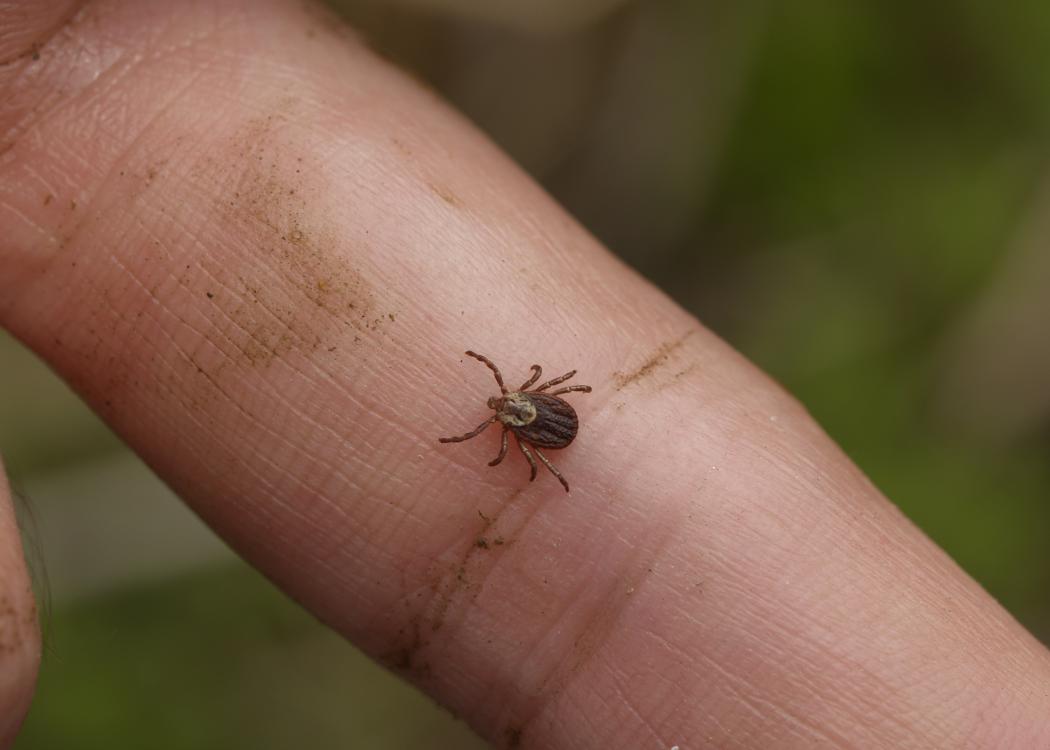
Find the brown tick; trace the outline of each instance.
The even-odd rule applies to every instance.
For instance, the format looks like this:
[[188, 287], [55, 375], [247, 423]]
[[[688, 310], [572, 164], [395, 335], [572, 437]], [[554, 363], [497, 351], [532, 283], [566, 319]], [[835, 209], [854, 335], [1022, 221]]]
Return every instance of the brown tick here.
[[546, 393], [542, 391], [569, 380], [576, 374], [575, 370], [546, 382], [532, 390], [528, 390], [540, 377], [542, 370], [539, 365], [531, 365], [532, 375], [519, 389], [510, 393], [504, 384], [500, 370], [488, 358], [467, 350], [466, 355], [481, 361], [491, 369], [500, 388], [502, 396], [488, 398], [487, 405], [497, 413], [472, 431], [462, 436], [438, 439], [441, 443], [461, 442], [477, 436], [494, 422], [499, 421], [503, 426], [500, 454], [488, 464], [495, 467], [505, 458], [508, 448], [508, 432], [513, 432], [521, 451], [531, 466], [530, 482], [536, 479], [537, 467], [532, 451], [557, 478], [568, 493], [569, 487], [567, 481], [539, 448], [558, 449], [568, 446], [577, 435], [578, 417], [571, 405], [558, 396], [570, 392], [590, 392], [592, 387], [585, 385], [568, 386]]

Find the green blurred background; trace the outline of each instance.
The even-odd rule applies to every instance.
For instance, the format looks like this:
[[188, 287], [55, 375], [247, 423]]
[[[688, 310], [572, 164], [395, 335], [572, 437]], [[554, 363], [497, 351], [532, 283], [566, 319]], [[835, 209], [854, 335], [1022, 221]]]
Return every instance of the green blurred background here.
[[[604, 242], [788, 387], [883, 490], [1041, 639], [1050, 641], [1050, 461], [1050, 183], [1045, 172], [1050, 141], [1050, 3], [993, 4], [977, 0], [815, 0], [807, 3], [580, 0], [348, 2], [335, 4], [380, 51], [426, 80], [482, 127]], [[18, 748], [282, 748], [294, 746], [384, 748], [480, 747], [463, 726], [339, 641], [237, 560], [40, 364], [8, 338], [0, 341], [0, 445], [19, 493], [33, 566], [51, 601], [45, 612], [46, 650], [39, 695]]]

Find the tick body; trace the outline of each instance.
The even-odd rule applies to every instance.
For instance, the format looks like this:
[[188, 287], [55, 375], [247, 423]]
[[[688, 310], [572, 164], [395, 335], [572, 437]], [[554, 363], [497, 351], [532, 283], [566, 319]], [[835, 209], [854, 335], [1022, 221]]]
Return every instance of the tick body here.
[[559, 449], [568, 446], [576, 436], [578, 428], [578, 418], [574, 408], [559, 395], [571, 392], [590, 392], [592, 387], [585, 385], [566, 386], [546, 393], [547, 389], [565, 382], [577, 374], [574, 370], [531, 389], [543, 372], [539, 365], [532, 365], [532, 376], [517, 391], [509, 391], [506, 387], [499, 369], [488, 358], [467, 350], [466, 355], [482, 361], [493, 372], [502, 395], [489, 398], [486, 405], [496, 413], [472, 431], [462, 436], [438, 439], [441, 443], [461, 442], [477, 436], [493, 423], [499, 422], [503, 428], [500, 452], [488, 465], [496, 466], [505, 458], [509, 444], [508, 434], [513, 432], [519, 448], [529, 463], [531, 470], [530, 481], [535, 480], [537, 473], [536, 457], [556, 476], [568, 493], [569, 487], [567, 481], [540, 449]]

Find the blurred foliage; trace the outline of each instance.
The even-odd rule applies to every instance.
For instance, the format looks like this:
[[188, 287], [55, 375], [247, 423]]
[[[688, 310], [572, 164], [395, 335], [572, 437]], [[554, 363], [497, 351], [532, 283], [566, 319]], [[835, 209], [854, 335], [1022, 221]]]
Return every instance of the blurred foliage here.
[[[1045, 594], [1050, 578], [1050, 464], [1047, 460], [1046, 412], [1041, 415], [1042, 430], [1017, 434], [984, 434], [981, 425], [956, 416], [974, 405], [940, 399], [947, 380], [966, 379], [968, 373], [951, 371], [955, 364], [982, 359], [982, 353], [949, 351], [949, 338], [966, 342], [973, 311], [1012, 254], [1031, 212], [1049, 208], [1031, 199], [1045, 178], [1048, 87], [1033, 88], [1026, 69], [1011, 77], [1005, 57], [1018, 54], [986, 25], [986, 6], [949, 2], [927, 4], [818, 2], [777, 7], [767, 19], [767, 32], [712, 195], [691, 238], [698, 250], [686, 262], [701, 283], [674, 288], [680, 300], [786, 385], [894, 501], [1009, 608], [1045, 639], [1050, 635], [1050, 608]], [[1033, 26], [1050, 33], [1048, 10], [1022, 4], [1001, 15], [1030, 16]], [[1046, 381], [1029, 393], [1031, 409], [1044, 409]], [[1020, 395], [983, 391], [993, 412], [995, 399]], [[1031, 350], [1016, 359], [1031, 362], [1046, 353]]]
[[[334, 3], [382, 52], [427, 80], [501, 144], [596, 235], [791, 390], [886, 494], [1042, 639], [1050, 641], [1050, 461], [1050, 337], [1040, 332], [1050, 313], [1050, 185], [1046, 175], [1050, 96], [1045, 51], [1050, 45], [1050, 4], [991, 4], [971, 0], [815, 2], [662, 0], [494, 5], [476, 0], [345, 1]], [[137, 746], [144, 730], [164, 747], [293, 747], [303, 735], [314, 747], [465, 747], [463, 736], [421, 699], [358, 657], [250, 573], [237, 569], [153, 583], [56, 607], [39, 698], [20, 748]], [[113, 448], [112, 438], [51, 380], [8, 368], [0, 403], [0, 443], [18, 475], [29, 476]]]
[[147, 747], [154, 750], [250, 748], [261, 750], [307, 746], [314, 748], [352, 747], [401, 749], [485, 747], [472, 733], [429, 700], [374, 664], [277, 592], [270, 583], [244, 565], [236, 564], [99, 597], [55, 613], [49, 629], [47, 667], [43, 670], [34, 707], [16, 747], [76, 750]]

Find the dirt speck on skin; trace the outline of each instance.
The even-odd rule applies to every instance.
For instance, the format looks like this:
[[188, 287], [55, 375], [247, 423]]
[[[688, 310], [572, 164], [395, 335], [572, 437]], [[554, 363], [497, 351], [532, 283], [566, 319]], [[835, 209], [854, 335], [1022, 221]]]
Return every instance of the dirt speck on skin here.
[[[499, 520], [499, 516], [489, 517], [479, 510], [480, 527], [474, 529], [468, 545], [462, 551], [457, 559], [446, 560], [436, 566], [428, 588], [432, 594], [424, 603], [411, 602], [418, 613], [411, 618], [382, 660], [396, 668], [409, 671], [413, 677], [429, 675], [429, 663], [421, 662], [419, 656], [445, 624], [451, 613], [463, 608], [479, 594], [486, 577], [502, 556], [492, 547], [506, 544], [502, 535], [493, 538], [487, 534]], [[509, 505], [521, 494], [522, 490], [517, 490], [505, 501]]]
[[14, 648], [16, 628], [16, 619], [14, 609], [7, 598], [0, 598], [0, 654], [12, 652]]
[[522, 727], [510, 726], [505, 729], [504, 735], [506, 739], [506, 746], [509, 748], [517, 748], [521, 747], [523, 735], [523, 731]]
[[392, 668], [405, 673], [413, 673], [420, 677], [429, 674], [429, 663], [417, 664], [417, 654], [428, 644], [422, 637], [419, 616], [411, 617], [406, 627], [400, 629], [398, 635], [401, 643], [389, 652], [381, 655], [380, 660]]
[[443, 625], [453, 600], [459, 592], [471, 588], [472, 583], [467, 573], [476, 555], [482, 550], [490, 550], [485, 534], [498, 519], [488, 517], [479, 510], [482, 526], [478, 531], [474, 543], [467, 548], [458, 562], [453, 565], [452, 574], [443, 576], [434, 583], [435, 596], [432, 604], [429, 624], [433, 631], [439, 630]]
[[398, 151], [405, 156], [412, 156], [413, 153], [409, 146], [399, 139], [395, 137], [396, 138], [391, 138], [391, 142]]
[[[656, 349], [639, 368], [627, 373], [618, 372], [614, 373], [617, 390], [621, 390], [630, 385], [638, 383], [651, 376], [667, 362], [673, 353], [681, 347], [693, 331], [689, 331], [672, 341], [666, 342]], [[678, 375], [685, 374], [685, 370]]]
[[677, 381], [689, 375], [697, 369], [698, 365], [695, 363], [689, 365], [685, 368], [678, 372], [673, 375], [673, 380]]
[[4, 596], [0, 600], [0, 654], [13, 653], [22, 648], [25, 627], [30, 627], [35, 623], [36, 617], [35, 608], [29, 608], [20, 618], [19, 613], [8, 597]]
[[[264, 365], [292, 350], [307, 351], [326, 350], [352, 339], [355, 343], [381, 335], [381, 324], [387, 321], [377, 310], [371, 285], [347, 260], [352, 256], [343, 245], [347, 242], [316, 215], [314, 196], [318, 194], [314, 165], [303, 156], [289, 134], [299, 102], [292, 96], [274, 102], [269, 112], [246, 121], [227, 141], [222, 158], [204, 158], [195, 165], [195, 179], [212, 183], [227, 171], [230, 163], [242, 165], [234, 183], [224, 176], [222, 181], [231, 187], [217, 199], [216, 208], [237, 231], [237, 247], [230, 250], [239, 257], [233, 278], [223, 278], [232, 293], [223, 295], [224, 311], [241, 333], [234, 342], [250, 366]], [[218, 274], [225, 277], [228, 271], [221, 269]]]
[[431, 191], [447, 204], [455, 208], [463, 208], [464, 204], [461, 198], [450, 189], [445, 186], [436, 184], [432, 182], [427, 182], [428, 186]]

